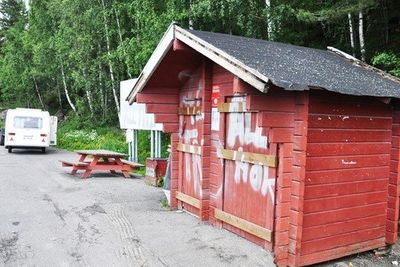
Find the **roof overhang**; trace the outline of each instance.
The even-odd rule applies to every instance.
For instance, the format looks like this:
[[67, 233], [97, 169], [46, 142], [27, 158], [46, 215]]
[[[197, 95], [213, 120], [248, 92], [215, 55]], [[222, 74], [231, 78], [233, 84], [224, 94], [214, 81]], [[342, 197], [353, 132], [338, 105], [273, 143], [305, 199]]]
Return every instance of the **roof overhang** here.
[[174, 24], [171, 24], [146, 64], [138, 78], [137, 82], [128, 96], [127, 101], [131, 104], [135, 101], [136, 95], [141, 92], [172, 46], [175, 39], [178, 40], [185, 44], [199, 53], [208, 58], [212, 61], [218, 64], [232, 73], [255, 88], [264, 93], [268, 91], [270, 80], [265, 76], [259, 72], [214, 46], [192, 34], [188, 31]]

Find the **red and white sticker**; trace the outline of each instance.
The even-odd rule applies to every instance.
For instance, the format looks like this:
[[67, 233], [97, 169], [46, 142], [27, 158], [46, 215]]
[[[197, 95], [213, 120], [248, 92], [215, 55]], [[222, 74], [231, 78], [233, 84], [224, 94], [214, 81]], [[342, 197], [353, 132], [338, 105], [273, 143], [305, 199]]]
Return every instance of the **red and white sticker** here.
[[218, 107], [222, 102], [222, 98], [220, 90], [218, 86], [214, 86], [212, 90], [211, 101], [213, 107]]

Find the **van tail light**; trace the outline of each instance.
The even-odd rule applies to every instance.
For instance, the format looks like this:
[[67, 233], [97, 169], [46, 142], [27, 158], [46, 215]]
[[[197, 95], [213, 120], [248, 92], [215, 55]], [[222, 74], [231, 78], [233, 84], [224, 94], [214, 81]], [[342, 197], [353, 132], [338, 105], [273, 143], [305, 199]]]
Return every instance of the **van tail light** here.
[[11, 132], [9, 133], [8, 134], [8, 135], [13, 136], [15, 136], [15, 133]]
[[41, 137], [47, 137], [47, 134], [40, 134]]

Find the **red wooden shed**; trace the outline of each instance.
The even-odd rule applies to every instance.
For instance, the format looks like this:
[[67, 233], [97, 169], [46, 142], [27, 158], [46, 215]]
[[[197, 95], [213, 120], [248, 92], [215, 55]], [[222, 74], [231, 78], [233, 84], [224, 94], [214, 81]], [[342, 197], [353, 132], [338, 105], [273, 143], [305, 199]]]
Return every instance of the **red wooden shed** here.
[[400, 96], [400, 80], [335, 50], [326, 51], [229, 35], [183, 29], [175, 25], [171, 25], [146, 65], [128, 99], [131, 103], [135, 101], [146, 104], [147, 113], [154, 113], [156, 122], [163, 124], [163, 130], [171, 134], [172, 148], [171, 207], [183, 209], [219, 227], [223, 227], [273, 252], [278, 266], [304, 266], [396, 243], [398, 230], [399, 188], [400, 106], [396, 104]]

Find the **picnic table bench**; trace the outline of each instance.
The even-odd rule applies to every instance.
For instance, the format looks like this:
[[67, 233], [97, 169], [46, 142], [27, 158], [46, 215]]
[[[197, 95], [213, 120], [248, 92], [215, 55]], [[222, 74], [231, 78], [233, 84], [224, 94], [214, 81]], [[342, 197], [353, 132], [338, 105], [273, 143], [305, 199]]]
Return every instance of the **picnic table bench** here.
[[88, 178], [94, 170], [100, 170], [109, 171], [112, 173], [121, 172], [125, 178], [131, 177], [129, 175], [130, 171], [138, 169], [144, 166], [144, 165], [135, 162], [131, 162], [123, 159], [126, 155], [121, 153], [107, 150], [79, 150], [75, 151], [79, 156], [78, 162], [69, 162], [71, 161], [60, 160], [63, 167], [72, 167], [71, 175], [75, 175], [79, 170], [83, 170], [82, 178]]

